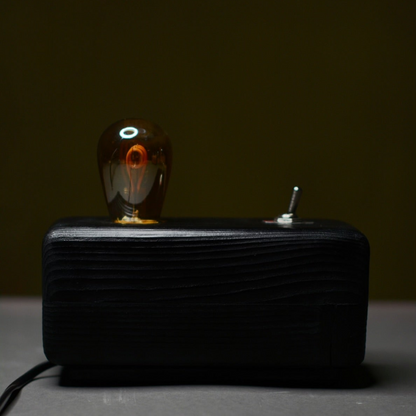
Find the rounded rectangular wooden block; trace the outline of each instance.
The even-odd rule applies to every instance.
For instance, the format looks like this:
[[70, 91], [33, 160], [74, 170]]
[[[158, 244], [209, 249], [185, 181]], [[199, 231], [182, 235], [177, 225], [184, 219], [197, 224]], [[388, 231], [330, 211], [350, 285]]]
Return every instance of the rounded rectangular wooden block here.
[[71, 218], [62, 220], [53, 225], [45, 237], [43, 248], [43, 333], [45, 354], [53, 362], [64, 365], [104, 365], [257, 367], [339, 367], [359, 364], [364, 357], [368, 290], [369, 245], [365, 236], [351, 226], [337, 221], [309, 220], [303, 224], [282, 227], [255, 219], [167, 219], [158, 225], [134, 226], [115, 224], [104, 218]]

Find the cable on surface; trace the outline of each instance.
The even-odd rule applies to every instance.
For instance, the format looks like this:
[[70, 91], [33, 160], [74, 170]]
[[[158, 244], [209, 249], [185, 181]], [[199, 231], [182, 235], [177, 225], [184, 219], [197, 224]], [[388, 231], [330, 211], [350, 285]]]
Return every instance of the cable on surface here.
[[29, 383], [34, 380], [34, 378], [43, 372], [57, 365], [47, 361], [37, 365], [28, 371], [18, 378], [7, 387], [3, 393], [0, 398], [0, 415], [3, 415], [16, 398], [23, 387]]

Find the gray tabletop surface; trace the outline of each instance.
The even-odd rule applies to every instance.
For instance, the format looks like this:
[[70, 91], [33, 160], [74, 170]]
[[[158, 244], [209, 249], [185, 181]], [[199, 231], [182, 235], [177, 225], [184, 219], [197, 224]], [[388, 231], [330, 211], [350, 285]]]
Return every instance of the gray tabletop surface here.
[[[8, 414], [13, 415], [179, 415], [375, 415], [416, 415], [416, 303], [372, 302], [369, 307], [367, 350], [363, 368], [371, 375], [372, 383], [361, 388], [232, 386], [210, 385], [119, 387], [64, 387], [59, 385], [60, 366], [53, 368], [25, 387]], [[42, 347], [41, 330], [41, 300], [37, 298], [12, 298], [2, 297], [0, 301], [0, 391], [4, 390], [11, 382], [35, 365], [45, 360]]]

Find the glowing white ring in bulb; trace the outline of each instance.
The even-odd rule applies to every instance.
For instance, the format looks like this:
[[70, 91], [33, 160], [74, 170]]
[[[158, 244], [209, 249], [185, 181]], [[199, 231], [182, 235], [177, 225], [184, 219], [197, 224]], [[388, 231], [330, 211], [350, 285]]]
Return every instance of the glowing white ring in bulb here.
[[[119, 131], [120, 136], [124, 139], [130, 139], [138, 135], [139, 131], [137, 128], [133, 127], [126, 127]], [[132, 133], [127, 133], [129, 131]]]

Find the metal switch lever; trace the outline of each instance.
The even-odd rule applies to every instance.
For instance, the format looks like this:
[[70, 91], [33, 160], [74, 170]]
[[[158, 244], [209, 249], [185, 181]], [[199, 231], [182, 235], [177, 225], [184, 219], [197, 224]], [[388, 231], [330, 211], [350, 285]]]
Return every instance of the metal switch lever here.
[[288, 212], [283, 214], [279, 216], [274, 219], [277, 223], [283, 224], [287, 224], [292, 223], [294, 218], [297, 218], [296, 211], [297, 208], [302, 194], [302, 190], [300, 187], [296, 186], [293, 189], [289, 205]]

